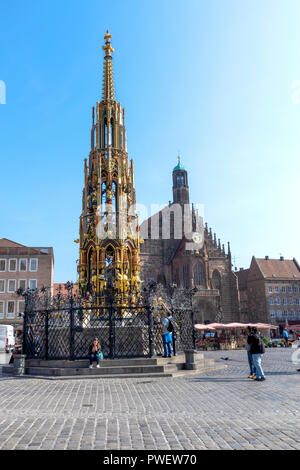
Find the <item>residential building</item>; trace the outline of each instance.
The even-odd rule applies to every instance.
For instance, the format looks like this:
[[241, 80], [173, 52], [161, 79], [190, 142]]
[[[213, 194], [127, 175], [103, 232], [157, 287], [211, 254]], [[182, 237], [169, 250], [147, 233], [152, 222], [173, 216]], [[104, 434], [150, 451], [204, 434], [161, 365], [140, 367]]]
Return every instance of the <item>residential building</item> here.
[[287, 323], [292, 324], [299, 323], [300, 317], [300, 267], [296, 259], [286, 260], [281, 255], [280, 259], [271, 259], [267, 256], [264, 258], [259, 258], [253, 257], [251, 263], [248, 275], [247, 288], [249, 319], [250, 321], [271, 323], [283, 326]]
[[22, 316], [24, 309], [24, 299], [16, 294], [16, 291], [21, 288], [24, 290], [41, 288], [43, 286], [50, 287], [52, 293], [54, 256], [52, 247], [28, 247], [2, 237], [0, 240], [0, 324], [13, 324], [17, 330], [22, 330], [23, 321]]

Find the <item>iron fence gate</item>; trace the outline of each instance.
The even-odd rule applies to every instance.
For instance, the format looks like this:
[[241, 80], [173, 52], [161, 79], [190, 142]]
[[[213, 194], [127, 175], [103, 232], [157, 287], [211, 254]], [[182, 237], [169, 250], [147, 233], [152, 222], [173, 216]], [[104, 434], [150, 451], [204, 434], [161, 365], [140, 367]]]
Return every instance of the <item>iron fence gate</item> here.
[[[86, 307], [71, 303], [58, 308], [48, 308], [40, 310], [35, 310], [28, 305], [24, 317], [23, 350], [28, 358], [61, 359], [71, 360], [88, 358], [88, 350], [93, 338], [98, 337], [105, 358], [119, 358], [152, 357], [163, 353], [162, 336], [162, 315], [157, 314], [149, 306], [129, 307], [117, 307], [113, 305], [106, 307]], [[175, 330], [173, 334], [173, 347], [177, 351], [181, 351], [195, 347], [195, 335], [193, 313], [190, 309], [177, 309], [172, 312], [173, 322]]]

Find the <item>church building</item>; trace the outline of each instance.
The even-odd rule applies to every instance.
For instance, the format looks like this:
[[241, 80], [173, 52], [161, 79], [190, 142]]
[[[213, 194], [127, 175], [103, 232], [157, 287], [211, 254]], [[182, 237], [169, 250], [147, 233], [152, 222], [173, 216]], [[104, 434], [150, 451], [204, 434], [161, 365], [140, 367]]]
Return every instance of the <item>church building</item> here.
[[[198, 323], [240, 321], [239, 300], [237, 278], [232, 269], [230, 243], [226, 252], [224, 246], [208, 226], [204, 225], [189, 197], [188, 173], [178, 156], [178, 163], [173, 170], [172, 176], [173, 184], [173, 202], [143, 222], [141, 226], [141, 232], [144, 242], [141, 246], [141, 278], [144, 282], [151, 280], [165, 285], [169, 284], [188, 289], [196, 288], [193, 300], [194, 309]], [[185, 226], [189, 227], [184, 230]]]

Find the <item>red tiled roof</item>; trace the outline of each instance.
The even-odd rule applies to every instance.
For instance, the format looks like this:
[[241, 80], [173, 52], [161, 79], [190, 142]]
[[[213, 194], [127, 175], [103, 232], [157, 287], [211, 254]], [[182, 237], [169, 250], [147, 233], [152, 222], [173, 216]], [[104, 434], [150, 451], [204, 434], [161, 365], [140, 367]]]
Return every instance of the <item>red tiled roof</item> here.
[[300, 280], [300, 271], [295, 261], [293, 260], [267, 259], [269, 260], [264, 259], [256, 258], [256, 261], [262, 272], [265, 278], [276, 279], [296, 279]]
[[[53, 286], [53, 295], [57, 295], [59, 291], [59, 286], [61, 286], [61, 295], [67, 295], [68, 293], [68, 292], [65, 288], [65, 283], [54, 283]], [[78, 293], [78, 286], [79, 285], [75, 284], [73, 286], [73, 295], [79, 294]]]
[[1, 238], [0, 241], [0, 247], [20, 247], [24, 248], [25, 246], [16, 242], [10, 240], [5, 238]]

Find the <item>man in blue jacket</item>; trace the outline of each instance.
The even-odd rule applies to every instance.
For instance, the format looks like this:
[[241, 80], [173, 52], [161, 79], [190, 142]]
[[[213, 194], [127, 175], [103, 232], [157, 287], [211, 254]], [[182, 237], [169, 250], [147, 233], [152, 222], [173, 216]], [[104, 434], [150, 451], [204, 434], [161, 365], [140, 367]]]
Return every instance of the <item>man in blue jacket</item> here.
[[283, 332], [283, 338], [285, 343], [285, 347], [288, 347], [288, 341], [289, 337], [288, 333], [286, 329], [284, 329]]
[[162, 357], [172, 357], [172, 336], [173, 326], [171, 321], [172, 317], [170, 314], [169, 316], [163, 319], [162, 324], [163, 325], [162, 330], [162, 336], [164, 352], [164, 356]]

